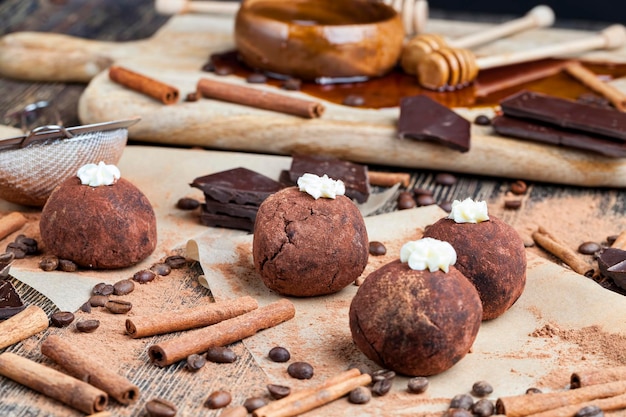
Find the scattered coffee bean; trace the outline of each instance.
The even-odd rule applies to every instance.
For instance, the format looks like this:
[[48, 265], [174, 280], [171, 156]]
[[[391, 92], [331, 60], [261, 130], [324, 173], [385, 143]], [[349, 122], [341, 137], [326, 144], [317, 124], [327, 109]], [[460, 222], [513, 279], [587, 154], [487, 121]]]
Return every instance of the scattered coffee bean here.
[[409, 379], [407, 385], [408, 391], [412, 393], [419, 394], [424, 392], [428, 389], [429, 383], [428, 379], [425, 377], [414, 377]]
[[52, 314], [50, 318], [51, 324], [56, 327], [65, 327], [72, 323], [75, 317], [73, 313], [68, 311], [60, 311]]
[[90, 303], [89, 302], [85, 302], [82, 306], [81, 304], [80, 310], [86, 313], [91, 313], [92, 307]]
[[473, 417], [472, 413], [469, 410], [461, 408], [449, 408], [443, 415], [442, 417]]
[[542, 390], [538, 389], [540, 388], [533, 387], [531, 387], [527, 389], [525, 393], [528, 394], [538, 394], [542, 393]]
[[249, 413], [251, 413], [255, 410], [266, 405], [267, 405], [267, 401], [265, 398], [257, 397], [249, 397], [251, 398], [247, 398], [244, 402], [243, 405]]
[[449, 213], [452, 209], [452, 202], [450, 201], [445, 201], [441, 203], [440, 202], [439, 206], [441, 209]]
[[114, 293], [114, 286], [110, 284], [102, 283], [98, 283], [93, 287], [92, 292], [93, 295], [102, 295], [106, 296], [110, 295]]
[[365, 101], [363, 97], [358, 95], [351, 94], [347, 96], [346, 96], [342, 102], [343, 105], [356, 107], [361, 106], [365, 103]]
[[493, 387], [486, 381], [478, 381], [473, 384], [472, 388], [472, 392], [475, 396], [480, 397], [484, 397], [492, 393], [493, 391]]
[[433, 195], [433, 191], [428, 189], [416, 187], [416, 188], [413, 189], [413, 192], [416, 197], [422, 195]]
[[374, 383], [371, 389], [372, 393], [373, 393], [379, 396], [383, 396], [387, 394], [391, 389], [393, 382], [393, 378], [388, 378], [390, 379], [382, 379], [375, 382]]
[[457, 183], [457, 177], [451, 174], [447, 173], [439, 173], [435, 175], [434, 182], [439, 185], [449, 186], [453, 185]]
[[227, 406], [231, 403], [232, 399], [230, 392], [222, 390], [218, 390], [211, 393], [205, 402], [205, 406], [211, 409], [218, 409], [223, 408]]
[[528, 188], [527, 184], [523, 181], [522, 180], [518, 180], [511, 184], [510, 189], [510, 191], [514, 194], [518, 195], [522, 195], [526, 193]]
[[34, 239], [26, 236], [22, 234], [19, 234], [15, 239], [15, 243], [19, 244], [24, 246], [27, 254], [29, 255], [36, 254], [38, 251], [38, 242]]
[[201, 70], [205, 72], [214, 72], [215, 70], [215, 66], [214, 64], [211, 60], [207, 62], [202, 66]]
[[314, 373], [314, 369], [308, 362], [295, 362], [289, 365], [287, 369], [288, 374], [292, 377], [298, 379], [309, 379], [313, 377]]
[[397, 200], [397, 206], [398, 210], [410, 209], [416, 207], [416, 201], [415, 201], [410, 193], [406, 191], [404, 191], [399, 193]]
[[65, 272], [75, 272], [78, 270], [78, 266], [72, 261], [67, 259], [59, 259], [59, 262], [58, 269]]
[[386, 254], [386, 249], [385, 245], [381, 242], [377, 241], [373, 241], [369, 242], [369, 254], [375, 256], [382, 256]]
[[194, 91], [195, 92], [190, 92], [186, 94], [184, 101], [187, 102], [195, 102], [199, 100], [200, 96], [200, 95], [198, 92]]
[[246, 82], [254, 84], [262, 84], [267, 82], [267, 76], [262, 73], [254, 73], [249, 75], [248, 75], [246, 79]]
[[273, 384], [268, 384], [267, 387], [268, 391], [272, 398], [277, 400], [283, 398], [287, 396], [291, 393], [291, 388], [286, 386]]
[[176, 255], [171, 255], [173, 256], [169, 256], [165, 259], [165, 263], [171, 267], [173, 269], [178, 269], [182, 268], [187, 265], [187, 260], [184, 256]]
[[234, 406], [223, 409], [219, 415], [221, 417], [247, 417], [249, 413], [248, 412], [246, 408], [242, 405], [237, 405], [239, 406]]
[[590, 405], [582, 408], [573, 416], [576, 417], [604, 417], [604, 414], [602, 409], [595, 405]]
[[152, 281], [156, 278], [156, 274], [153, 272], [149, 270], [143, 270], [139, 271], [134, 274], [132, 279], [137, 282], [141, 284], [147, 283]]
[[190, 198], [186, 197], [184, 198], [180, 198], [177, 202], [176, 206], [178, 209], [185, 210], [193, 210], [197, 209], [200, 205], [199, 201], [193, 198]]
[[115, 295], [126, 295], [130, 293], [134, 290], [135, 285], [133, 281], [129, 279], [124, 279], [117, 282], [113, 285]]
[[302, 81], [300, 79], [294, 78], [289, 78], [282, 83], [282, 88], [286, 90], [293, 91], [299, 91], [301, 88]]
[[79, 332], [88, 333], [94, 332], [99, 326], [100, 324], [99, 320], [92, 319], [89, 319], [85, 320], [81, 320], [77, 321], [76, 326], [76, 328]]
[[416, 205], [420, 207], [432, 205], [436, 203], [436, 201], [432, 195], [419, 195], [416, 199]]
[[110, 300], [106, 302], [105, 306], [111, 313], [116, 314], [125, 314], [129, 312], [132, 308], [132, 303], [127, 301], [121, 300]]
[[365, 387], [361, 386], [350, 391], [348, 398], [349, 402], [356, 404], [365, 404], [371, 400], [371, 394], [370, 390]]
[[145, 408], [147, 413], [149, 417], [172, 417], [176, 416], [177, 408], [174, 404], [169, 401], [160, 398], [152, 399], [145, 404]]
[[609, 235], [611, 236], [607, 236], [606, 241], [607, 241], [607, 245], [611, 246], [617, 240], [618, 236], [619, 235]]
[[14, 255], [14, 259], [24, 259], [26, 256], [26, 252], [25, 248], [20, 247], [14, 243], [9, 243], [6, 248], [6, 252], [10, 252]]
[[104, 307], [108, 300], [109, 300], [108, 296], [98, 295], [94, 295], [89, 298], [88, 303], [93, 307]]
[[170, 274], [172, 269], [168, 264], [164, 263], [158, 263], [154, 265], [149, 269], [152, 271], [157, 275], [160, 276], [166, 276]]
[[488, 116], [484, 115], [480, 114], [482, 115], [477, 115], [474, 120], [474, 123], [478, 125], [484, 126], [488, 126], [491, 124], [491, 120]]
[[474, 415], [476, 417], [488, 417], [494, 414], [495, 406], [492, 401], [484, 398], [479, 400], [473, 404], [470, 410]]
[[204, 356], [202, 355], [196, 354], [192, 354], [187, 357], [186, 364], [186, 368], [190, 371], [194, 372], [199, 370], [200, 369], [206, 364], [206, 360]]
[[39, 267], [44, 271], [53, 271], [57, 269], [59, 264], [59, 259], [55, 256], [45, 256], [40, 260], [39, 265]]
[[270, 350], [268, 355], [271, 360], [275, 362], [286, 362], [290, 360], [290, 354], [289, 352], [286, 348], [278, 346], [274, 347]]
[[522, 202], [521, 200], [517, 200], [507, 199], [504, 203], [504, 208], [507, 209], [516, 210], [520, 208], [522, 204]]
[[234, 69], [232, 67], [224, 65], [219, 65], [221, 66], [216, 66], [214, 72], [215, 74], [221, 76], [225, 76], [230, 75], [234, 73]]
[[379, 381], [384, 380], [392, 380], [396, 377], [396, 373], [394, 371], [385, 369], [381, 369], [376, 371], [374, 371], [371, 375], [373, 383]]
[[468, 394], [456, 394], [451, 400], [449, 408], [454, 409], [462, 409], [469, 410], [474, 402], [473, 398]]
[[216, 363], [232, 363], [237, 360], [237, 356], [235, 352], [231, 349], [227, 347], [213, 347], [208, 349], [206, 356], [207, 360]]
[[595, 242], [588, 241], [583, 243], [578, 247], [578, 252], [582, 254], [588, 255], [592, 255], [596, 253], [602, 249], [601, 245], [600, 244]]

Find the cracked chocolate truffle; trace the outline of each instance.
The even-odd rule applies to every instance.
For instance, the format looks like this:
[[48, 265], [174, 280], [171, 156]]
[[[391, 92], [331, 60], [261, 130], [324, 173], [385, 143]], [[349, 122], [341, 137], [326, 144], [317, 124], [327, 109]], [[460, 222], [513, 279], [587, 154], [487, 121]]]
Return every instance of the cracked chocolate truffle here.
[[[109, 185], [100, 183], [96, 185], [94, 178], [103, 178], [111, 175], [92, 172], [92, 177], [83, 181], [77, 176], [69, 178], [56, 188], [47, 201], [42, 211], [40, 226], [41, 237], [46, 250], [60, 258], [71, 260], [81, 267], [97, 269], [112, 269], [128, 267], [138, 263], [152, 253], [156, 246], [157, 240], [156, 218], [152, 207], [146, 196], [134, 185], [118, 175]], [[89, 164], [91, 170], [106, 169], [100, 165], [95, 169], [93, 164]]]
[[294, 296], [314, 296], [335, 293], [355, 281], [362, 273], [367, 263], [369, 242], [363, 218], [356, 205], [348, 198], [343, 195], [338, 195], [334, 198], [315, 197], [294, 187], [288, 187], [270, 196], [261, 205], [258, 211], [253, 236], [253, 258], [255, 267], [266, 286], [280, 294]]

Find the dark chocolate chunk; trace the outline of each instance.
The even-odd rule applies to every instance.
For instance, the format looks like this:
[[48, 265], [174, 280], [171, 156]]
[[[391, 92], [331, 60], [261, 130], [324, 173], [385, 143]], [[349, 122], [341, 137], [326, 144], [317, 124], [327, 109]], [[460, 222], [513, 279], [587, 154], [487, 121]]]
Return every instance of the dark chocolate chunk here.
[[26, 308], [16, 290], [10, 280], [4, 280], [0, 280], [0, 319], [3, 320], [13, 316]]
[[210, 213], [206, 212], [203, 210], [200, 216], [200, 220], [202, 224], [212, 227], [219, 227], [235, 229], [253, 232], [254, 228], [254, 221], [250, 219], [241, 217], [235, 217], [226, 215]]
[[513, 117], [503, 116], [497, 116], [492, 121], [492, 125], [495, 131], [501, 135], [551, 144], [583, 150], [592, 151], [605, 156], [618, 158], [626, 156], [626, 144], [617, 142], [601, 136], [594, 136], [584, 133], [560, 128], [539, 122], [534, 122]]
[[613, 279], [616, 285], [626, 290], [626, 251], [615, 248], [607, 248], [598, 255], [598, 264], [601, 274], [606, 277]]
[[403, 98], [400, 103], [400, 113], [398, 125], [398, 134], [400, 138], [405, 138], [419, 140], [435, 141], [458, 151], [467, 152], [470, 148], [470, 122], [457, 114], [452, 110], [438, 103], [425, 95], [418, 95]]
[[229, 203], [223, 203], [205, 196], [205, 202], [202, 206], [202, 212], [205, 213], [217, 214], [246, 218], [254, 221], [258, 210], [258, 206], [253, 205]]
[[539, 93], [527, 91], [522, 91], [501, 101], [500, 106], [505, 115], [539, 121], [564, 128], [578, 130], [596, 135], [601, 135], [620, 140], [626, 141], [626, 113], [616, 111]]
[[248, 204], [259, 205], [271, 194], [283, 188], [281, 184], [274, 180], [266, 176], [248, 169], [240, 167], [235, 169], [227, 170], [194, 179], [191, 186], [202, 190], [205, 194], [214, 199], [221, 202], [233, 202], [239, 204]]
[[300, 176], [306, 173], [310, 173], [320, 176], [326, 175], [335, 180], [339, 180], [343, 181], [346, 189], [346, 196], [360, 203], [367, 201], [370, 193], [370, 189], [367, 166], [331, 157], [315, 155], [303, 155], [297, 154], [292, 156], [292, 163], [289, 172], [290, 179], [295, 184]]

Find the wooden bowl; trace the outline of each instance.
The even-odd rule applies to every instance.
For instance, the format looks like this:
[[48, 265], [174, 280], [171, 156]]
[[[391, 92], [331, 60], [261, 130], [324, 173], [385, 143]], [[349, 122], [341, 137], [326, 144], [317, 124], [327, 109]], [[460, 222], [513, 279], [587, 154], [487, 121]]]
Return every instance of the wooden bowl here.
[[307, 80], [317, 80], [321, 78], [362, 77], [376, 77], [384, 75], [396, 64], [401, 53], [404, 35], [404, 31], [401, 17], [392, 7], [382, 3], [363, 0], [245, 0], [237, 14], [235, 22], [235, 42], [241, 57], [248, 66], [259, 70]]

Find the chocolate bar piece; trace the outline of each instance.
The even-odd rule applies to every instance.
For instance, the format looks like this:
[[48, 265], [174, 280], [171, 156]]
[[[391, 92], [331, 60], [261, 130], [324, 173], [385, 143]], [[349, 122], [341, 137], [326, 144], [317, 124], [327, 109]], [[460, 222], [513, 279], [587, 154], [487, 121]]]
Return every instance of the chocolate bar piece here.
[[615, 248], [607, 248], [598, 255], [598, 264], [601, 274], [606, 277], [612, 278], [616, 285], [623, 289], [626, 289], [626, 251]]
[[369, 198], [370, 188], [368, 177], [368, 169], [366, 165], [359, 164], [330, 157], [315, 155], [299, 155], [297, 154], [292, 156], [292, 163], [289, 172], [289, 178], [295, 185], [298, 179], [305, 173], [309, 173], [321, 176], [325, 174], [332, 179], [343, 181], [346, 189], [346, 196], [353, 199], [359, 203], [364, 203]]
[[251, 170], [241, 167], [196, 178], [190, 185], [201, 190], [212, 199], [226, 203], [228, 202], [240, 204], [245, 204], [260, 205], [267, 197], [283, 188], [281, 184], [274, 180], [266, 176]]
[[460, 116], [452, 110], [438, 103], [425, 95], [418, 95], [403, 98], [400, 103], [400, 115], [397, 129], [399, 137], [420, 140], [434, 141], [461, 152], [467, 152], [470, 148], [470, 122]]
[[201, 223], [207, 226], [214, 227], [219, 227], [242, 230], [250, 232], [254, 232], [254, 220], [243, 217], [237, 217], [221, 214], [209, 213], [203, 209], [200, 216]]
[[503, 116], [498, 116], [492, 119], [492, 127], [500, 135], [546, 143], [595, 152], [605, 156], [617, 158], [626, 156], [626, 143], [614, 141], [608, 138], [597, 135], [593, 135], [582, 132], [560, 128], [543, 123], [530, 121], [513, 117]]
[[225, 203], [212, 199], [205, 195], [205, 202], [202, 206], [202, 211], [208, 213], [226, 215], [234, 217], [242, 217], [250, 219], [254, 221], [258, 211], [258, 206], [246, 204]]
[[574, 129], [593, 134], [626, 141], [626, 113], [603, 108], [539, 93], [527, 91], [522, 91], [501, 101], [500, 105], [504, 114], [510, 116], [538, 121], [568, 129]]
[[10, 280], [2, 279], [0, 282], [0, 320], [6, 319], [16, 314], [25, 309], [25, 306]]

